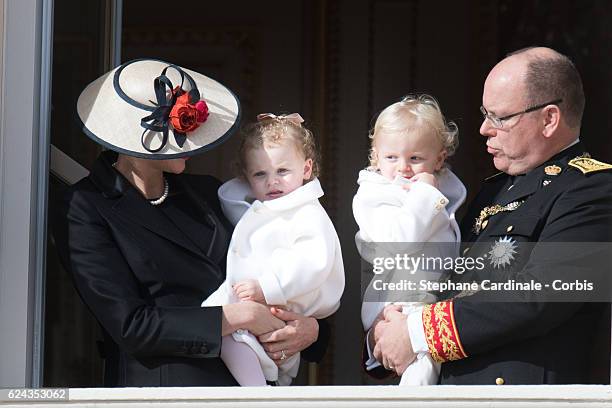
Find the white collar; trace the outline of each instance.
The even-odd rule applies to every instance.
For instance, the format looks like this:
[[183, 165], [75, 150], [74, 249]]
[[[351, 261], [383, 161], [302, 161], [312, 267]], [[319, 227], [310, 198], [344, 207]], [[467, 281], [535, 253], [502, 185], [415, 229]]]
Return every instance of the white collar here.
[[[450, 201], [446, 210], [450, 213], [456, 212], [456, 211], [466, 199], [466, 189], [464, 185], [461, 181], [451, 170], [447, 168], [442, 171], [436, 176], [438, 181], [439, 186], [438, 190]], [[384, 185], [393, 185], [392, 182], [377, 172], [372, 170], [364, 169], [359, 172], [358, 184], [367, 183], [372, 183]]]
[[574, 141], [564, 148], [559, 152], [561, 152], [580, 142], [580, 140], [578, 136]]
[[324, 194], [318, 179], [316, 178], [307, 183], [288, 194], [277, 199], [264, 201], [255, 200], [251, 205], [248, 198], [253, 196], [250, 187], [246, 181], [238, 178], [234, 178], [223, 184], [218, 191], [218, 196], [221, 202], [226, 217], [235, 225], [245, 212], [252, 207], [256, 208], [263, 207], [267, 208], [273, 211], [283, 211], [298, 207], [307, 202], [318, 199]]

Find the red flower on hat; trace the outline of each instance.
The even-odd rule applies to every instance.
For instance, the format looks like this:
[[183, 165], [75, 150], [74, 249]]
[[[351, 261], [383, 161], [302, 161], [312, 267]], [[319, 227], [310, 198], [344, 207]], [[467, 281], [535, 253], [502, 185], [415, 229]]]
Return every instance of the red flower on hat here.
[[207, 120], [209, 113], [208, 107], [205, 101], [203, 100], [199, 100], [201, 101], [196, 102], [195, 107], [196, 108], [198, 112], [198, 116], [197, 121], [201, 123]]
[[190, 95], [192, 94], [186, 92], [177, 86], [173, 91], [173, 93], [178, 94], [176, 101], [171, 110], [169, 116], [171, 124], [175, 130], [181, 133], [185, 133], [193, 131], [198, 128], [200, 124], [206, 121], [209, 115], [208, 107], [204, 100], [194, 101], [190, 100]]

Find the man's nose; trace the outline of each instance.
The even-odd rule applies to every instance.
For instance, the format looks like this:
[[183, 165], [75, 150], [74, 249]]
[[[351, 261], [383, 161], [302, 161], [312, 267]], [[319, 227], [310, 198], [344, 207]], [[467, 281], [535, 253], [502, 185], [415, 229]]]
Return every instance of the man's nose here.
[[480, 127], [479, 131], [481, 135], [486, 136], [486, 137], [495, 136], [495, 130], [488, 119], [484, 118]]

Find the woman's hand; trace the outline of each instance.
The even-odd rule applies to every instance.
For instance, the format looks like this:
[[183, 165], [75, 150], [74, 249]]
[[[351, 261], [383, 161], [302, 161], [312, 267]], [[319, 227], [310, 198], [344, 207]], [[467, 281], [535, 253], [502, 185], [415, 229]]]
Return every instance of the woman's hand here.
[[239, 329], [246, 329], [256, 336], [267, 333], [276, 331], [285, 327], [285, 322], [273, 315], [268, 307], [256, 302], [246, 301], [222, 306], [223, 311], [222, 322], [222, 335], [227, 335]]
[[272, 307], [271, 310], [273, 315], [286, 322], [286, 326], [281, 329], [268, 332], [259, 336], [258, 339], [271, 359], [278, 365], [282, 364], [286, 358], [290, 357], [308, 347], [317, 340], [319, 331], [319, 325], [315, 318], [305, 316], [278, 308]]

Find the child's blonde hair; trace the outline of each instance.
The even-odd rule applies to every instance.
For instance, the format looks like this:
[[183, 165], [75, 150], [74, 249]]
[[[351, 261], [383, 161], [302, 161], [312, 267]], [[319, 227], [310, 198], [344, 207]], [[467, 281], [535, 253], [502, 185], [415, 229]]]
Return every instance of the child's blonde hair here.
[[241, 132], [242, 138], [238, 153], [238, 159], [235, 166], [238, 177], [244, 177], [247, 161], [247, 155], [250, 150], [260, 148], [266, 144], [280, 144], [288, 140], [292, 142], [305, 159], [312, 159], [312, 170], [310, 178], [306, 181], [310, 181], [319, 175], [319, 158], [313, 133], [299, 122], [291, 117], [292, 115], [280, 115], [264, 114], [265, 118], [260, 119], [256, 122], [246, 125]]
[[431, 127], [435, 132], [447, 154], [447, 157], [451, 156], [455, 151], [458, 145], [458, 127], [453, 121], [446, 121], [438, 103], [432, 96], [425, 94], [419, 95], [408, 95], [402, 98], [402, 100], [391, 105], [386, 108], [379, 114], [374, 127], [370, 133], [371, 145], [369, 155], [370, 166], [376, 168], [378, 165], [378, 159], [375, 150], [376, 137], [382, 133], [396, 133], [407, 135], [416, 127], [427, 125]]

